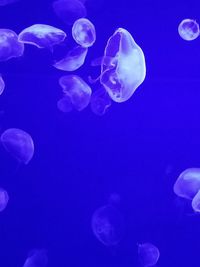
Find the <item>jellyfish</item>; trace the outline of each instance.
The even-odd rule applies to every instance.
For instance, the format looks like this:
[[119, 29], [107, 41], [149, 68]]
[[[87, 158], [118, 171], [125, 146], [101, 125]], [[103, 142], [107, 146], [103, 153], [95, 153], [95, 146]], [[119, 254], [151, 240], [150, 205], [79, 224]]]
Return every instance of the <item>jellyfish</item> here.
[[14, 58], [22, 56], [24, 52], [24, 44], [19, 42], [17, 34], [13, 31], [9, 29], [0, 29], [0, 61], [6, 61], [12, 58]]
[[73, 109], [73, 107], [70, 96], [66, 95], [63, 97], [59, 100], [58, 99], [57, 105], [58, 109], [63, 112], [66, 113], [71, 112]]
[[99, 208], [95, 211], [92, 217], [91, 224], [92, 230], [95, 236], [100, 242], [106, 246], [114, 246], [118, 244], [121, 240], [123, 236], [124, 232], [124, 223], [123, 218], [119, 210], [115, 207], [111, 205], [107, 205]]
[[72, 35], [74, 39], [77, 43], [83, 47], [91, 47], [94, 43], [96, 40], [96, 33], [94, 25], [88, 19], [84, 18], [80, 18], [74, 22], [72, 29]]
[[0, 188], [0, 212], [2, 212], [7, 206], [9, 200], [9, 196], [6, 190], [2, 188]]
[[84, 1], [74, 0], [57, 0], [53, 2], [52, 6], [54, 11], [58, 18], [59, 18], [65, 23], [68, 25], [72, 25], [77, 19], [81, 18], [86, 17], [87, 13], [85, 6], [83, 2]]
[[70, 99], [73, 106], [77, 111], [81, 111], [87, 107], [90, 101], [92, 91], [90, 87], [83, 79], [76, 75], [65, 75], [67, 76], [63, 76], [59, 79], [59, 83], [62, 88], [64, 95], [68, 96]]
[[0, 76], [0, 94], [1, 96], [4, 91], [5, 87], [5, 83], [1, 75]]
[[194, 40], [199, 36], [200, 32], [199, 25], [195, 20], [191, 19], [185, 19], [179, 24], [178, 28], [178, 32], [181, 38], [185, 40], [190, 41]]
[[198, 191], [192, 200], [192, 207], [195, 212], [200, 213], [200, 190], [198, 190]]
[[188, 168], [181, 173], [175, 183], [173, 189], [175, 194], [179, 196], [180, 197], [192, 200], [197, 193], [200, 189], [200, 168]]
[[60, 70], [67, 71], [72, 71], [76, 70], [82, 66], [84, 64], [86, 56], [88, 52], [88, 49], [80, 46], [77, 46], [68, 52], [66, 56], [62, 59], [58, 61], [54, 64], [52, 65], [56, 68]]
[[130, 33], [126, 30], [122, 28], [118, 28], [114, 33], [109, 39], [105, 48], [104, 55], [101, 66], [101, 70], [100, 81], [105, 88], [112, 100], [119, 103], [126, 101], [132, 96], [135, 91], [144, 80], [146, 75], [146, 68], [144, 55], [142, 50], [136, 43]]
[[33, 249], [35, 250], [31, 250], [28, 254], [27, 260], [26, 258], [24, 265], [22, 266], [24, 267], [46, 267], [48, 262], [47, 250], [43, 249]]
[[28, 164], [32, 158], [34, 153], [34, 145], [31, 135], [26, 132], [20, 129], [15, 128], [12, 128], [5, 130], [1, 135], [0, 139], [2, 144], [6, 151], [21, 163], [26, 164]]
[[101, 87], [96, 90], [96, 91], [92, 93], [90, 104], [92, 112], [97, 115], [101, 116], [105, 114], [108, 110], [111, 105], [111, 100], [108, 94], [105, 90], [105, 89]]
[[28, 27], [21, 31], [18, 37], [19, 42], [30, 44], [35, 46], [39, 48], [45, 48], [52, 49], [53, 46], [59, 44], [64, 41], [66, 37], [66, 33], [60, 29], [57, 28], [49, 25], [43, 24], [35, 24], [29, 27]]
[[158, 248], [154, 245], [150, 243], [145, 243], [141, 244], [138, 244], [138, 255], [139, 261], [143, 267], [146, 267], [155, 266], [160, 256], [160, 253]]

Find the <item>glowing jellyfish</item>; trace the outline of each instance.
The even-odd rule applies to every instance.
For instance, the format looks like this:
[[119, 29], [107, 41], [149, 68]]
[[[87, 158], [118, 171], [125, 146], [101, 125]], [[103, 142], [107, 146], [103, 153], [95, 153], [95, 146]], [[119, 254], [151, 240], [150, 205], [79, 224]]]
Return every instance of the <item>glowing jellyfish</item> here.
[[83, 79], [76, 75], [65, 75], [67, 76], [63, 76], [59, 79], [59, 83], [62, 88], [64, 94], [69, 97], [73, 106], [76, 110], [81, 111], [87, 107], [90, 101], [91, 96], [92, 92], [91, 88], [89, 86]]
[[200, 190], [199, 190], [192, 200], [192, 207], [194, 211], [200, 213]]
[[47, 250], [43, 249], [33, 249], [35, 250], [31, 250], [28, 254], [28, 256], [23, 266], [24, 267], [46, 267], [48, 262]]
[[150, 243], [144, 243], [142, 244], [138, 244], [138, 255], [139, 261], [143, 267], [148, 267], [156, 265], [157, 262], [160, 256], [160, 253], [157, 247], [154, 245]]
[[2, 212], [7, 206], [9, 199], [9, 197], [7, 191], [2, 188], [0, 188], [0, 212]]
[[85, 18], [80, 18], [74, 22], [72, 29], [72, 35], [74, 39], [77, 43], [83, 47], [91, 47], [94, 43], [96, 40], [96, 33], [94, 25], [87, 19]]
[[86, 48], [80, 47], [82, 46], [78, 46], [69, 51], [67, 55], [62, 59], [56, 62], [53, 66], [58, 69], [60, 70], [67, 71], [72, 71], [76, 70], [82, 66], [84, 64], [86, 56], [88, 52], [88, 49]]
[[101, 71], [100, 82], [105, 88], [112, 100], [116, 102], [123, 102], [128, 100], [133, 94], [140, 84], [144, 81], [146, 74], [146, 68], [144, 55], [142, 50], [136, 43], [130, 33], [126, 30], [122, 28], [118, 28], [114, 33], [109, 39], [105, 48], [104, 55], [102, 62]]
[[74, 22], [75, 21], [80, 18], [86, 17], [87, 13], [84, 3], [78, 0], [57, 0], [53, 2], [53, 9], [56, 15], [64, 22], [69, 25], [72, 25]]
[[63, 42], [66, 37], [66, 33], [60, 29], [57, 28], [49, 25], [43, 24], [35, 24], [31, 26], [26, 28], [19, 34], [18, 39], [20, 42], [30, 44], [35, 46], [39, 48], [46, 48], [50, 49], [55, 45], [60, 43]]
[[98, 89], [92, 93], [90, 104], [92, 112], [97, 115], [101, 116], [105, 114], [108, 110], [111, 105], [111, 100], [109, 96], [105, 90], [104, 88], [100, 88]]
[[121, 240], [123, 236], [124, 232], [124, 223], [123, 218], [121, 214], [118, 209], [111, 205], [108, 205], [101, 207], [95, 211], [92, 217], [91, 224], [92, 230], [97, 239], [106, 246], [113, 246], [118, 244]]
[[200, 189], [200, 168], [188, 168], [180, 174], [174, 185], [173, 189], [175, 194], [181, 197], [192, 200], [193, 198], [197, 193]]
[[6, 61], [12, 58], [14, 58], [22, 56], [24, 52], [24, 44], [19, 42], [17, 34], [13, 31], [9, 29], [0, 29], [0, 61]]
[[199, 25], [195, 20], [191, 19], [185, 19], [179, 24], [178, 29], [178, 31], [181, 38], [188, 41], [191, 41], [195, 39], [199, 36], [200, 32]]
[[63, 112], [66, 113], [71, 112], [73, 110], [73, 106], [71, 100], [71, 98], [67, 95], [66, 95], [63, 97], [59, 100], [58, 99], [57, 105], [58, 109]]
[[2, 144], [6, 151], [19, 161], [19, 162], [27, 165], [32, 158], [34, 153], [34, 144], [31, 136], [26, 132], [20, 129], [15, 128], [12, 128], [8, 129], [2, 133], [0, 138]]
[[5, 87], [5, 83], [1, 75], [0, 76], [0, 94], [1, 96], [4, 91]]

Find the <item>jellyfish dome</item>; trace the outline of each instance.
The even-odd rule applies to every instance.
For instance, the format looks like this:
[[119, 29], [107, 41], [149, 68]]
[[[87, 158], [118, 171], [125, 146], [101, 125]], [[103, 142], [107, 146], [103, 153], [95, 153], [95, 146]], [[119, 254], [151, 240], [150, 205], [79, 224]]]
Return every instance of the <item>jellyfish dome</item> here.
[[181, 38], [187, 41], [191, 41], [196, 39], [200, 34], [200, 30], [199, 25], [195, 20], [191, 19], [185, 19], [179, 24], [178, 28], [178, 32]]
[[33, 249], [35, 250], [31, 250], [28, 254], [27, 260], [26, 258], [24, 265], [22, 266], [24, 267], [46, 267], [48, 262], [47, 250], [43, 249]]
[[155, 266], [160, 256], [160, 253], [157, 247], [154, 245], [150, 243], [143, 243], [138, 245], [138, 255], [140, 264], [144, 267], [146, 267]]

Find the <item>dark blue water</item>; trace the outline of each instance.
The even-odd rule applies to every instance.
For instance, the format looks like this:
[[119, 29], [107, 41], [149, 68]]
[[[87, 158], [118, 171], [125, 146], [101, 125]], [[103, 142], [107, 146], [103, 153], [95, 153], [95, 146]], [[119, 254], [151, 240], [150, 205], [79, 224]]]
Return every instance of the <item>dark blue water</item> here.
[[[179, 174], [188, 167], [200, 167], [200, 38], [189, 43], [181, 39], [177, 31], [178, 25], [183, 18], [200, 19], [199, 14], [200, 4], [196, 1], [154, 1], [142, 0], [138, 1], [88, 0], [86, 4], [89, 18], [96, 26], [97, 38], [95, 45], [90, 48], [85, 64], [76, 73], [86, 80], [89, 74], [96, 77], [100, 70], [89, 66], [91, 60], [102, 55], [107, 40], [119, 26], [126, 28], [142, 48], [146, 59], [147, 75], [145, 81], [136, 91], [131, 99], [121, 104], [114, 103], [110, 109], [104, 116], [100, 117], [92, 113], [89, 107], [81, 112], [62, 113], [57, 108], [57, 102], [61, 95], [61, 90], [57, 81], [64, 73], [52, 67], [52, 54], [47, 50], [27, 45], [23, 57], [0, 63], [0, 71], [3, 75], [6, 85], [5, 91], [0, 98], [0, 131], [13, 127], [20, 128], [31, 134], [35, 144], [35, 154], [28, 166], [21, 166], [0, 148], [0, 185], [8, 191], [10, 199], [7, 209], [0, 214], [0, 267], [22, 267], [29, 251], [35, 248], [44, 248], [48, 250], [49, 266], [69, 267], [129, 267], [138, 266], [137, 253], [137, 242], [152, 241], [159, 249], [161, 255], [157, 266], [176, 267], [199, 266], [200, 216], [194, 215], [189, 204], [178, 200], [173, 191], [173, 185]], [[10, 28], [18, 33], [26, 27], [36, 23], [45, 23], [65, 30], [71, 40], [71, 28], [56, 17], [51, 8], [51, 0], [30, 1], [23, 0], [0, 8], [0, 28]], [[97, 208], [107, 203], [109, 196], [116, 191], [121, 197], [120, 208], [125, 220], [125, 234], [118, 246], [114, 249], [107, 248], [96, 239], [91, 230], [91, 216]]]

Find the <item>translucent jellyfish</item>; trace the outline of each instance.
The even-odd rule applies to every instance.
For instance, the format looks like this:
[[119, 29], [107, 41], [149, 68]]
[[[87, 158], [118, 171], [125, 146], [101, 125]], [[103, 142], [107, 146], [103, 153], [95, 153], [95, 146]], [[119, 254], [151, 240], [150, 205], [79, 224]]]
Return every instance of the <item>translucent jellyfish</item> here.
[[30, 251], [26, 260], [23, 266], [24, 267], [46, 267], [48, 262], [47, 250], [43, 249], [35, 249], [31, 251]]
[[199, 190], [192, 200], [192, 207], [194, 211], [200, 213], [200, 190]]
[[175, 194], [181, 197], [192, 200], [193, 198], [197, 193], [200, 189], [200, 168], [188, 168], [180, 174], [174, 185], [173, 189]]
[[94, 25], [87, 19], [85, 18], [80, 18], [74, 22], [72, 29], [72, 35], [74, 39], [77, 43], [83, 47], [91, 47], [94, 43], [96, 40], [96, 33]]
[[67, 55], [62, 59], [56, 62], [53, 66], [58, 69], [60, 70], [67, 71], [72, 71], [76, 70], [82, 66], [84, 64], [86, 56], [88, 52], [88, 49], [86, 48], [80, 47], [82, 46], [78, 46], [69, 51]]
[[124, 221], [122, 216], [118, 209], [111, 205], [107, 205], [102, 207], [101, 207], [95, 211], [92, 217], [91, 224], [92, 230], [97, 239], [106, 246], [113, 246], [118, 244], [121, 240], [123, 236], [124, 232]]
[[139, 262], [140, 262], [142, 266], [147, 267], [156, 265], [157, 262], [160, 256], [160, 253], [157, 247], [154, 245], [150, 243], [145, 243], [141, 244], [138, 244], [138, 254]]
[[35, 24], [31, 26], [26, 28], [19, 34], [18, 39], [20, 42], [30, 44], [35, 46], [39, 48], [46, 48], [50, 49], [55, 45], [60, 43], [63, 42], [66, 37], [66, 33], [60, 29], [57, 28], [49, 25], [43, 24]]
[[118, 102], [123, 102], [128, 100], [133, 94], [138, 87], [144, 81], [146, 74], [146, 68], [144, 55], [142, 50], [136, 43], [130, 33], [126, 30], [122, 28], [118, 28], [114, 33], [109, 39], [105, 48], [103, 60], [102, 60], [100, 81], [107, 91], [113, 101]]
[[89, 86], [83, 79], [76, 75], [65, 75], [67, 76], [63, 76], [59, 79], [59, 83], [62, 88], [64, 94], [69, 97], [73, 106], [76, 110], [81, 111], [87, 107], [90, 101], [91, 96], [92, 92], [91, 88]]
[[0, 29], [0, 61], [6, 61], [12, 58], [19, 57], [23, 55], [24, 51], [24, 44], [19, 42], [17, 34], [13, 31], [9, 29]]
[[92, 93], [90, 104], [92, 112], [97, 115], [101, 116], [105, 114], [108, 110], [111, 105], [111, 100], [109, 96], [105, 90], [105, 89], [101, 87]]
[[0, 94], [1, 96], [4, 91], [5, 87], [5, 83], [1, 75], [0, 76]]
[[7, 206], [9, 199], [9, 197], [7, 191], [2, 188], [0, 188], [0, 212], [2, 212]]
[[55, 13], [62, 21], [69, 25], [72, 25], [77, 19], [81, 18], [86, 17], [87, 13], [85, 6], [83, 2], [78, 0], [56, 0], [58, 1], [54, 1], [52, 6]]
[[71, 100], [71, 98], [67, 95], [66, 95], [63, 97], [59, 100], [58, 99], [57, 105], [58, 109], [63, 112], [66, 113], [71, 112], [73, 110], [73, 106]]
[[34, 153], [34, 144], [31, 136], [26, 132], [20, 129], [15, 128], [12, 128], [5, 130], [1, 135], [0, 139], [2, 144], [6, 151], [19, 161], [19, 162], [27, 165], [32, 158]]
[[185, 19], [179, 24], [178, 29], [178, 31], [181, 38], [188, 41], [191, 41], [195, 39], [199, 36], [200, 32], [199, 25], [195, 20], [191, 19]]

